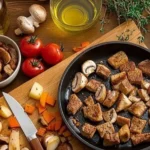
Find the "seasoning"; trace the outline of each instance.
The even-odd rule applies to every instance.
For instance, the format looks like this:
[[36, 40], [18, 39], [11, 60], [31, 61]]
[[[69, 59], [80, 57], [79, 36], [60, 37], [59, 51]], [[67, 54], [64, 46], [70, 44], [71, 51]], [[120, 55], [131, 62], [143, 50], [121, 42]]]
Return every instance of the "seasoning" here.
[[8, 29], [9, 26], [9, 22], [7, 9], [5, 0], [0, 0], [0, 34], [5, 34]]

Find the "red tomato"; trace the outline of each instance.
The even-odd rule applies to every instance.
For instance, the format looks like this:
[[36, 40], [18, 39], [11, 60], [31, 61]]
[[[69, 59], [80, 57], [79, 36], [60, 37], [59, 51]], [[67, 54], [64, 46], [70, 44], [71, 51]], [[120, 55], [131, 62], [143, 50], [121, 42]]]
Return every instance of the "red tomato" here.
[[22, 55], [29, 58], [30, 56], [30, 58], [39, 56], [41, 52], [41, 50], [43, 46], [42, 41], [40, 39], [35, 36], [29, 36], [25, 37], [21, 40], [20, 45], [20, 47]]
[[22, 65], [22, 70], [26, 76], [27, 75], [28, 77], [32, 77], [36, 76], [46, 70], [45, 69], [45, 68], [42, 62], [41, 62], [37, 59], [33, 58], [29, 58], [25, 60]]
[[41, 52], [42, 56], [44, 60], [47, 64], [54, 65], [60, 62], [63, 58], [63, 54], [60, 46], [56, 44], [52, 43], [49, 44], [44, 47], [43, 48]]

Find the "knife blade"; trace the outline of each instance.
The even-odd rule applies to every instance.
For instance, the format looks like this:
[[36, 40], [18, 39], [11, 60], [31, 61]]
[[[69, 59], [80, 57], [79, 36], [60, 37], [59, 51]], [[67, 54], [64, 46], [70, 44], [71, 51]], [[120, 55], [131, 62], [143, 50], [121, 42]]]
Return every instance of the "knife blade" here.
[[36, 136], [37, 130], [36, 128], [29, 117], [28, 116], [24, 111], [24, 110], [20, 104], [10, 95], [4, 92], [2, 92], [3, 95], [5, 99], [12, 111], [19, 123], [24, 133], [31, 145], [33, 149], [34, 150], [43, 150], [43, 149], [40, 142]]

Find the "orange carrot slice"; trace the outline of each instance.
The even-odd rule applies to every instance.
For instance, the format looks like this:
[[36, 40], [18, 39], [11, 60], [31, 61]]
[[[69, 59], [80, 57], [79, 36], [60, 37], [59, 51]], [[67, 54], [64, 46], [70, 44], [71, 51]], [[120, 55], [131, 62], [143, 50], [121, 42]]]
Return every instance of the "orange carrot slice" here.
[[62, 124], [62, 120], [57, 120], [55, 123], [55, 131], [57, 131], [61, 128]]
[[42, 107], [45, 107], [46, 105], [46, 101], [48, 94], [48, 92], [43, 92], [40, 99], [40, 103]]
[[41, 104], [37, 103], [36, 102], [36, 106], [38, 109], [39, 114], [43, 113], [46, 109], [46, 107], [42, 107]]
[[20, 126], [20, 125], [17, 120], [14, 116], [10, 116], [8, 119], [8, 123], [10, 128], [19, 128]]
[[44, 136], [45, 132], [46, 134], [46, 129], [41, 127], [40, 127], [37, 133], [37, 135], [42, 136]]
[[81, 43], [81, 47], [84, 48], [88, 46], [89, 44], [90, 46], [90, 42], [88, 41], [83, 42]]
[[47, 130], [51, 131], [55, 131], [55, 121], [54, 121], [50, 122], [50, 123], [47, 128]]
[[84, 49], [82, 48], [84, 47], [73, 47], [73, 51], [78, 52]]
[[33, 105], [27, 104], [25, 106], [25, 112], [29, 114], [33, 114], [34, 110], [35, 112], [35, 107]]
[[65, 125], [61, 127], [58, 133], [60, 135], [64, 134], [63, 133], [67, 128]]
[[42, 113], [42, 115], [43, 117], [47, 123], [50, 123], [54, 118], [55, 120], [55, 118], [54, 114], [49, 112], [46, 110]]
[[71, 136], [71, 132], [69, 130], [65, 130], [67, 131], [63, 132], [63, 136], [66, 137], [67, 137]]
[[48, 94], [46, 101], [46, 103], [52, 106], [54, 106], [56, 102], [56, 99], [50, 95]]

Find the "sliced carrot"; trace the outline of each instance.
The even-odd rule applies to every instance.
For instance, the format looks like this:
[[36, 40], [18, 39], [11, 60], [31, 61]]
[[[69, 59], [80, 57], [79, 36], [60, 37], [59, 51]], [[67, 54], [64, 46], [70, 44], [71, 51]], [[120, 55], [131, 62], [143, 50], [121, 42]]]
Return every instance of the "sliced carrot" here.
[[69, 130], [65, 130], [67, 131], [63, 132], [63, 136], [66, 137], [67, 137], [71, 136], [71, 132]]
[[39, 114], [43, 113], [46, 109], [46, 107], [42, 107], [41, 104], [37, 103], [36, 102], [36, 106], [38, 109]]
[[10, 128], [16, 128], [20, 127], [20, 126], [17, 120], [14, 116], [10, 116], [8, 119], [8, 123]]
[[55, 123], [55, 131], [57, 131], [61, 128], [62, 124], [62, 120], [57, 120]]
[[55, 112], [55, 119], [58, 120], [62, 120], [62, 119], [61, 115], [59, 111]]
[[84, 47], [79, 46], [81, 47], [73, 47], [73, 51], [78, 52], [84, 49], [82, 48]]
[[25, 106], [25, 112], [29, 114], [33, 114], [34, 110], [35, 112], [35, 107], [33, 105], [27, 104]]
[[42, 107], [45, 107], [46, 105], [46, 101], [48, 94], [48, 92], [43, 92], [40, 99], [40, 103]]
[[52, 106], [54, 106], [56, 102], [56, 99], [50, 95], [48, 94], [46, 101], [46, 103]]
[[83, 48], [87, 47], [90, 43], [89, 41], [86, 41], [81, 43], [81, 47]]
[[47, 130], [51, 131], [55, 131], [55, 123], [57, 122], [54, 121], [50, 122], [50, 123], [47, 128]]
[[63, 133], [67, 128], [65, 125], [61, 127], [58, 133], [60, 135], [64, 134]]
[[54, 118], [55, 120], [55, 118], [54, 114], [49, 112], [46, 110], [42, 113], [42, 115], [43, 117], [47, 123], [50, 123]]
[[45, 132], [46, 134], [46, 129], [41, 127], [40, 127], [37, 133], [37, 135], [42, 136], [44, 136]]

